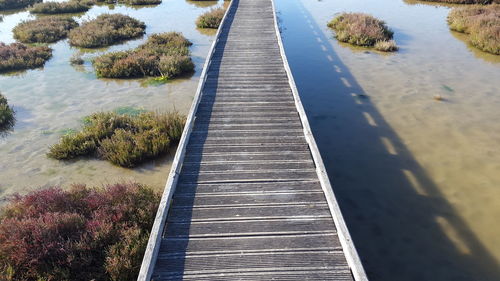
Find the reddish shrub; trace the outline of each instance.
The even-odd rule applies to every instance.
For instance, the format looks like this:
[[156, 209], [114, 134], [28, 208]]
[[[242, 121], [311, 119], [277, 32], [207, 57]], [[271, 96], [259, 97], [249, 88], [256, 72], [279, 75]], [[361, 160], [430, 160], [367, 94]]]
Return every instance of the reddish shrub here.
[[76, 185], [67, 191], [57, 188], [49, 188], [13, 198], [0, 214], [0, 276], [6, 276], [12, 280], [132, 280], [136, 278], [160, 197], [157, 193], [147, 187], [137, 184], [116, 184], [102, 189], [88, 188], [83, 185]]

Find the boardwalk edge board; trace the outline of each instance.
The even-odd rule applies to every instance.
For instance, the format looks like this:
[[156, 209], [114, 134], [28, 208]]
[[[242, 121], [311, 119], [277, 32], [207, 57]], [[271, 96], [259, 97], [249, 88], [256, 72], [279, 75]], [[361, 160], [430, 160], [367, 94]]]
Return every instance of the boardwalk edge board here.
[[276, 34], [282, 59], [296, 105], [297, 110], [304, 129], [304, 133], [313, 157], [320, 183], [326, 197], [333, 220], [337, 230], [337, 234], [343, 249], [348, 264], [351, 270], [353, 276], [356, 281], [368, 281], [368, 279], [360, 258], [354, 244], [342, 214], [327, 173], [321, 156], [309, 124], [308, 119], [303, 106], [287, 59], [282, 40], [281, 34], [279, 29], [277, 15], [274, 0], [271, 0], [272, 4]]
[[186, 124], [183, 131], [171, 168], [158, 209], [148, 242], [138, 277], [137, 281], [147, 281], [151, 280], [155, 264], [161, 244], [161, 240], [173, 195], [176, 187], [186, 150], [192, 130], [194, 126], [195, 114], [200, 103], [204, 84], [208, 76], [208, 70], [220, 36], [225, 24], [227, 16], [232, 10], [234, 1], [232, 0], [228, 6], [215, 36], [215, 40], [213, 41], [204, 64], [194, 99], [187, 117]]

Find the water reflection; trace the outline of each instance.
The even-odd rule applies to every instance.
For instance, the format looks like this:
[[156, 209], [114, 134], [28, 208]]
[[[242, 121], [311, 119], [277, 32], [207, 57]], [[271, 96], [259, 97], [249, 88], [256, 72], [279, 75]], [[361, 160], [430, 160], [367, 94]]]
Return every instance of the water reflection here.
[[[318, 12], [322, 7], [316, 6], [318, 14], [312, 16], [299, 0], [277, 0], [277, 6], [280, 11], [286, 52], [316, 139], [353, 238], [371, 280], [422, 280], [431, 281], [482, 280], [500, 280], [500, 268], [498, 262], [464, 220], [461, 213], [451, 203], [433, 177], [422, 167], [404, 141], [387, 121], [372, 101], [382, 98], [371, 94], [379, 91], [366, 91], [342, 61], [337, 49], [333, 49], [322, 25], [326, 23], [325, 13]], [[365, 68], [373, 67], [374, 54], [362, 53], [351, 59], [360, 63], [366, 62]], [[384, 103], [387, 107], [404, 105], [405, 99], [395, 98], [392, 103]], [[394, 89], [387, 87], [388, 96], [400, 94], [401, 88]], [[367, 10], [363, 1], [348, 4]], [[388, 79], [381, 69], [377, 79]], [[392, 60], [396, 56], [376, 58], [376, 60]], [[383, 66], [389, 68], [395, 61]], [[400, 52], [397, 56], [406, 56]]]

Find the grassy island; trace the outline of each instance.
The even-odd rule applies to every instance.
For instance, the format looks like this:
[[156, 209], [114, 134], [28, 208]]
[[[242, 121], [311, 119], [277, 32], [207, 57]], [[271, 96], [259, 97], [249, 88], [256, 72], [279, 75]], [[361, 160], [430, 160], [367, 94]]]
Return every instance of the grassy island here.
[[200, 28], [214, 28], [214, 29], [218, 28], [224, 16], [226, 9], [224, 8], [217, 8], [209, 11], [203, 14], [198, 17], [196, 22], [196, 26]]
[[44, 65], [47, 60], [51, 58], [52, 54], [52, 49], [48, 47], [44, 46], [35, 46], [31, 47], [20, 43], [13, 43], [9, 45], [0, 42], [0, 73], [10, 71], [30, 69], [41, 67]]
[[107, 160], [116, 165], [130, 168], [139, 165], [147, 160], [155, 158], [167, 152], [180, 138], [184, 126], [185, 118], [176, 112], [163, 114], [145, 112], [134, 115], [128, 115], [111, 112], [92, 114], [85, 118], [84, 128], [79, 132], [63, 136], [58, 144], [53, 145], [50, 149], [48, 156], [55, 159], [64, 160], [87, 156], [95, 156]]
[[367, 14], [359, 13], [342, 13], [334, 18], [333, 20], [328, 23], [328, 27], [332, 28], [335, 32], [335, 36], [339, 41], [349, 43], [356, 46], [373, 47], [377, 50], [388, 52], [395, 51], [398, 49], [393, 39], [393, 32], [388, 28], [384, 22]]
[[96, 2], [101, 3], [113, 4], [118, 3], [129, 5], [154, 5], [159, 4], [163, 1], [161, 0], [96, 0]]
[[0, 11], [5, 10], [14, 9], [18, 9], [27, 7], [32, 5], [36, 3], [42, 2], [42, 0], [0, 0]]
[[92, 62], [98, 77], [116, 78], [141, 77], [148, 76], [154, 77], [161, 76], [169, 79], [194, 70], [194, 65], [190, 57], [190, 52], [188, 48], [191, 44], [182, 34], [174, 32], [155, 34], [151, 35], [146, 42], [134, 50], [108, 53], [97, 58]]
[[441, 3], [452, 4], [468, 4], [466, 5], [475, 4], [480, 4], [484, 5], [494, 3], [500, 3], [500, 0], [422, 0], [420, 1], [431, 2]]
[[83, 185], [74, 185], [68, 190], [52, 187], [35, 191], [23, 196], [14, 196], [0, 211], [0, 274], [3, 280], [19, 281], [30, 280], [110, 280], [130, 281], [136, 280], [161, 195], [149, 187], [133, 183], [90, 188]]
[[144, 23], [129, 16], [120, 14], [103, 14], [93, 20], [85, 22], [79, 27], [72, 30], [69, 34], [70, 45], [87, 48], [92, 48], [108, 46], [122, 41], [139, 37], [143, 35], [146, 27]]
[[72, 13], [76, 13], [88, 11], [92, 7], [92, 2], [86, 1], [71, 0], [66, 2], [48, 2], [38, 3], [34, 5], [30, 10], [31, 13], [40, 14], [55, 14]]
[[14, 116], [14, 110], [9, 106], [6, 98], [0, 93], [0, 133], [13, 127], [15, 119]]
[[67, 18], [54, 16], [50, 16], [46, 17], [42, 17], [32, 20], [22, 22], [13, 29], [14, 38], [19, 41], [25, 43], [51, 43], [67, 37], [70, 30], [78, 26], [77, 22], [71, 18]]
[[470, 43], [477, 48], [483, 51], [498, 55], [500, 55], [500, 5], [496, 4], [491, 5], [478, 5], [454, 8], [450, 12], [448, 16], [448, 23], [451, 30], [468, 34]]

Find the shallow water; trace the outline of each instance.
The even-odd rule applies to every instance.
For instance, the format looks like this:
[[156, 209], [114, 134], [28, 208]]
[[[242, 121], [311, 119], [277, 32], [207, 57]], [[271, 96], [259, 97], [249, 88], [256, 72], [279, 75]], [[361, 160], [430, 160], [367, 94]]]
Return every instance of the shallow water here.
[[[53, 58], [48, 61], [43, 69], [31, 70], [10, 75], [0, 75], [0, 91], [6, 96], [16, 112], [17, 121], [12, 133], [0, 139], [0, 198], [16, 192], [25, 192], [42, 186], [59, 185], [66, 186], [72, 183], [102, 184], [120, 181], [137, 181], [161, 189], [166, 181], [173, 152], [162, 159], [148, 163], [135, 170], [116, 167], [106, 162], [92, 159], [64, 162], [48, 159], [45, 155], [49, 146], [57, 142], [60, 136], [69, 129], [80, 129], [82, 117], [97, 111], [113, 110], [119, 107], [128, 106], [160, 111], [175, 109], [183, 113], [187, 113], [196, 89], [200, 73], [214, 34], [195, 28], [195, 20], [199, 14], [222, 2], [209, 1], [201, 5], [192, 1], [180, 0], [164, 0], [161, 5], [144, 7], [131, 7], [120, 5], [110, 6], [106, 5], [94, 6], [88, 13], [75, 15], [78, 21], [93, 18], [102, 13], [121, 13], [129, 15], [145, 22], [147, 26], [146, 35], [142, 38], [95, 51], [84, 50], [85, 65], [74, 67], [69, 64], [69, 58], [80, 50], [68, 46], [67, 39], [50, 45], [54, 49]], [[192, 76], [174, 80], [170, 83], [154, 86], [148, 86], [145, 79], [115, 80], [109, 79], [97, 79], [91, 67], [90, 59], [103, 52], [130, 49], [144, 42], [149, 34], [169, 31], [178, 31], [194, 43], [191, 49], [197, 71]], [[14, 41], [10, 30], [21, 21], [33, 17], [26, 11], [4, 12], [3, 22], [0, 22], [0, 42], [10, 43]]]
[[[500, 154], [498, 148], [500, 141], [500, 57], [486, 54], [467, 45], [463, 35], [450, 32], [446, 22], [449, 6], [389, 0], [352, 0], [332, 1], [276, 0], [286, 52], [315, 136], [355, 243], [371, 280], [500, 280], [500, 227], [497, 222], [500, 215]], [[337, 12], [367, 12], [385, 21], [395, 32], [395, 38], [401, 50], [393, 54], [382, 54], [338, 43], [325, 25]], [[434, 100], [434, 95], [441, 95], [445, 100], [441, 102]]]

